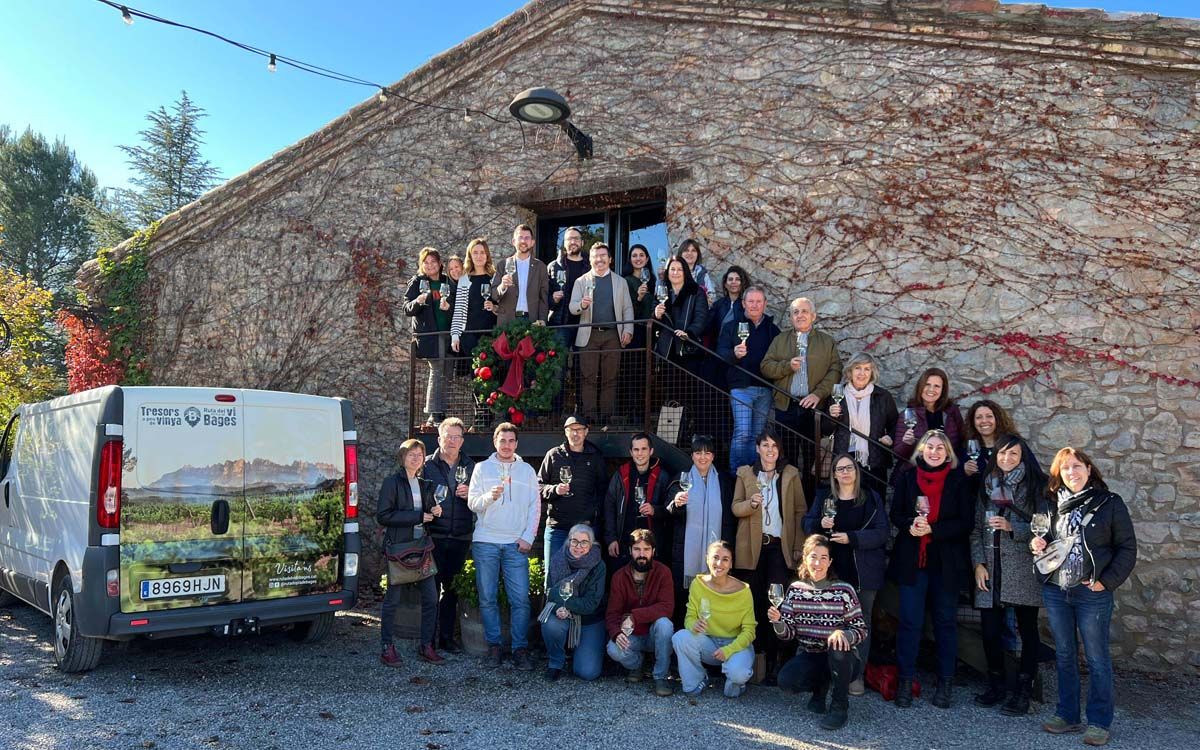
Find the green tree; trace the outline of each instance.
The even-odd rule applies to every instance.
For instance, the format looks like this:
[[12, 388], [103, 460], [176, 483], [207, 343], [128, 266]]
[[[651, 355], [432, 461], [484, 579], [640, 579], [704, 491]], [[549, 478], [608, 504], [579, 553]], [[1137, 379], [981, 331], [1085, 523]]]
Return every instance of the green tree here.
[[140, 226], [146, 226], [198, 198], [220, 180], [219, 171], [200, 155], [203, 142], [199, 121], [207, 115], [203, 109], [195, 105], [184, 90], [170, 112], [162, 106], [145, 116], [151, 125], [139, 133], [143, 145], [119, 147], [128, 157], [128, 163], [136, 174], [130, 181], [139, 189], [121, 191], [125, 212]]
[[19, 404], [40, 401], [65, 392], [65, 378], [46, 362], [45, 351], [50, 348], [61, 347], [52, 322], [53, 294], [48, 290], [40, 288], [29, 278], [9, 269], [0, 267], [0, 315], [7, 323], [11, 331], [11, 346], [0, 354], [0, 414], [3, 419]]
[[28, 128], [21, 136], [14, 136], [8, 127], [0, 126], [0, 225], [4, 225], [4, 235], [0, 250], [0, 263], [29, 278], [38, 287], [60, 293], [71, 284], [79, 267], [92, 251], [92, 231], [85, 214], [77, 201], [94, 199], [97, 189], [96, 177], [77, 160], [73, 151], [61, 139], [51, 143]]

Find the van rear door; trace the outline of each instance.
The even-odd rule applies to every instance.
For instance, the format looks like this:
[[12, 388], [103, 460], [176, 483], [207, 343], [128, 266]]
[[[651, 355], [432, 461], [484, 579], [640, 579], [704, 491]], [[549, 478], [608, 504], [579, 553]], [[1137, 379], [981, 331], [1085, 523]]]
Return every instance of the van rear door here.
[[330, 398], [263, 391], [244, 391], [242, 398], [245, 444], [245, 564], [241, 595], [245, 601], [340, 591], [341, 556], [344, 551], [345, 462], [340, 402]]
[[120, 523], [121, 611], [138, 612], [236, 602], [242, 600], [244, 544], [245, 474], [242, 391], [160, 387], [124, 389], [124, 447]]

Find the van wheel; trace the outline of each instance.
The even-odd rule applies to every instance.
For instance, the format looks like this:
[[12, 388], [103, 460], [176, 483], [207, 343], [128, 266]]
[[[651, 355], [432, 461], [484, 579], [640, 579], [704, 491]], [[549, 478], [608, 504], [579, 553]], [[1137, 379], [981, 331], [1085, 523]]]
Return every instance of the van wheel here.
[[7, 607], [17, 602], [17, 597], [0, 587], [0, 607]]
[[69, 576], [63, 574], [55, 584], [54, 629], [54, 648], [57, 665], [61, 671], [70, 673], [88, 671], [96, 667], [101, 657], [102, 647], [101, 639], [84, 636], [78, 632], [74, 596]]
[[315, 619], [297, 623], [291, 632], [291, 637], [295, 640], [302, 643], [316, 643], [326, 638], [332, 629], [335, 615], [332, 611], [320, 615]]

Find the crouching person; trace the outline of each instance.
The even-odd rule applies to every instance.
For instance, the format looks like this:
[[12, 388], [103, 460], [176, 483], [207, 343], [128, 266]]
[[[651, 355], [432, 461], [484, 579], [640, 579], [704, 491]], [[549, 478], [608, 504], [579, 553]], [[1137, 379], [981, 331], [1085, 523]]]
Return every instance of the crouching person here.
[[605, 631], [603, 602], [606, 574], [593, 529], [586, 524], [577, 524], [569, 530], [567, 542], [551, 555], [548, 574], [547, 604], [540, 617], [542, 634], [548, 657], [547, 680], [557, 681], [564, 671], [567, 647], [574, 649], [572, 670], [576, 676], [589, 681], [599, 677], [603, 664]]
[[643, 654], [651, 651], [655, 657], [653, 672], [655, 694], [665, 697], [672, 694], [673, 689], [668, 679], [672, 649], [673, 624], [670, 619], [674, 609], [674, 586], [670, 568], [654, 560], [655, 538], [650, 529], [636, 529], [631, 533], [630, 562], [616, 571], [612, 580], [606, 618], [609, 641], [606, 648], [609, 656], [628, 670], [627, 682], [641, 682]]
[[[825, 714], [819, 725], [826, 729], [839, 729], [847, 723], [849, 685], [863, 670], [863, 661], [857, 648], [867, 636], [867, 628], [857, 595], [852, 586], [831, 577], [832, 544], [825, 536], [813, 535], [806, 540], [798, 573], [799, 580], [789, 587], [781, 605], [768, 608], [767, 617], [782, 640], [796, 639], [800, 646], [798, 653], [783, 666], [778, 676], [778, 685], [785, 690], [796, 693], [811, 690], [813, 694], [808, 707], [814, 713]], [[825, 700], [831, 685], [832, 695], [827, 711]]]
[[705, 664], [720, 665], [725, 678], [724, 694], [731, 698], [740, 697], [753, 674], [754, 654], [750, 647], [754, 639], [756, 626], [751, 592], [747, 584], [729, 575], [732, 565], [732, 546], [723, 539], [708, 544], [706, 552], [707, 575], [697, 575], [690, 584], [684, 628], [675, 633], [672, 639], [684, 692], [691, 698], [699, 697], [706, 684]]

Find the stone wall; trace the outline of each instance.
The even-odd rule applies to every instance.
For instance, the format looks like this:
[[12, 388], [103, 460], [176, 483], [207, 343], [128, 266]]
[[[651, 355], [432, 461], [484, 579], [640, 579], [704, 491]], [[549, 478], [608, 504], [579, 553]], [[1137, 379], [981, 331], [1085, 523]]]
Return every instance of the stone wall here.
[[[378, 485], [404, 432], [409, 369], [398, 298], [420, 246], [459, 251], [478, 233], [504, 249], [511, 225], [534, 203], [662, 180], [666, 188], [671, 239], [698, 237], [710, 269], [741, 263], [769, 288], [774, 311], [801, 292], [817, 299], [823, 325], [839, 339], [844, 353], [868, 348], [883, 361], [883, 383], [906, 397], [919, 370], [936, 363], [950, 370], [953, 393], [966, 404], [985, 393], [1010, 408], [1045, 463], [1067, 443], [1090, 451], [1135, 515], [1139, 539], [1138, 570], [1118, 592], [1113, 651], [1128, 665], [1152, 670], [1185, 663], [1200, 670], [1200, 533], [1199, 270], [1200, 222], [1198, 27], [1176, 22], [1039, 11], [1036, 16], [981, 1], [902, 5], [900, 16], [881, 3], [759, 3], [702, 3], [544, 0], [435, 60], [397, 85], [406, 95], [487, 111], [499, 119], [371, 101], [166, 221], [152, 263], [156, 305], [153, 364], [156, 382], [292, 389], [351, 397], [359, 418], [365, 488]], [[571, 98], [576, 124], [595, 138], [596, 158], [579, 163], [556, 128], [519, 128], [504, 112], [513, 93], [536, 83], [553, 86]]]

